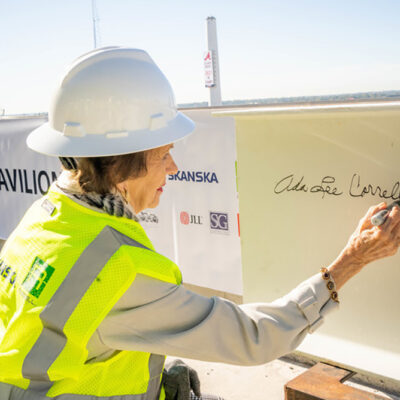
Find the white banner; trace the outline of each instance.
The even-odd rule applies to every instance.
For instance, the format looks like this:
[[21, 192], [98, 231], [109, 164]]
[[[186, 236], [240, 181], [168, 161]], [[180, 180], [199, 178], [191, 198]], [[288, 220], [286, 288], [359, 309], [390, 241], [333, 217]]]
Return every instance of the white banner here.
[[185, 114], [195, 121], [196, 127], [194, 133], [182, 141], [176, 143], [172, 153], [180, 171], [175, 175], [169, 177], [159, 206], [154, 210], [148, 210], [149, 214], [155, 214], [159, 222], [143, 222], [143, 225], [159, 251], [174, 260], [180, 266], [185, 282], [236, 294], [242, 294], [241, 259], [235, 165], [236, 159], [234, 119], [227, 117], [212, 117], [210, 109], [204, 110], [186, 110]]
[[28, 133], [45, 122], [45, 118], [21, 118], [17, 119], [0, 119], [0, 211], [1, 215], [0, 234], [0, 239], [6, 239], [15, 227], [33, 201], [41, 197], [48, 189], [51, 183], [56, 179], [60, 172], [60, 163], [57, 158], [44, 156], [34, 152], [27, 147], [25, 142]]
[[[185, 282], [235, 294], [242, 295], [241, 261], [235, 167], [236, 158], [234, 121], [231, 117], [213, 118], [209, 110], [191, 110], [184, 112], [197, 123], [195, 132], [186, 139], [175, 144], [172, 153], [179, 169], [178, 173], [168, 179], [158, 208], [143, 211], [139, 216], [141, 223], [158, 251], [175, 261], [181, 268]], [[0, 238], [7, 238], [32, 202], [48, 189], [49, 184], [57, 177], [60, 171], [60, 164], [57, 158], [43, 156], [28, 149], [25, 143], [27, 134], [46, 120], [31, 117], [31, 119], [0, 120], [0, 211], [1, 215]]]

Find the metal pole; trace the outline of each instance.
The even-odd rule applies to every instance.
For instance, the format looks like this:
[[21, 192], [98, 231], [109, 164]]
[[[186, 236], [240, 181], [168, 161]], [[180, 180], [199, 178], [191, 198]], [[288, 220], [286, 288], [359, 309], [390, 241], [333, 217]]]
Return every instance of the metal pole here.
[[92, 0], [92, 12], [93, 30], [94, 47], [95, 49], [97, 48], [99, 43], [98, 38], [98, 28], [97, 24], [99, 19], [98, 16], [96, 4], [96, 0]]
[[222, 105], [221, 94], [221, 89], [219, 67], [218, 49], [217, 38], [216, 21], [215, 17], [211, 16], [207, 18], [207, 40], [208, 50], [211, 51], [213, 62], [214, 81], [214, 85], [209, 88], [210, 92], [210, 106], [217, 106]]

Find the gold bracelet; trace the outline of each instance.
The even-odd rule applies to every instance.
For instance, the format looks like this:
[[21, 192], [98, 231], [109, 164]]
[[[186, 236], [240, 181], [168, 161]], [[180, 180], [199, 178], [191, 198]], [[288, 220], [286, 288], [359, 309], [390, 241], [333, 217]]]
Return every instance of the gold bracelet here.
[[339, 303], [338, 294], [336, 290], [335, 289], [335, 285], [333, 281], [331, 279], [331, 275], [328, 269], [324, 267], [325, 268], [321, 268], [322, 279], [327, 281], [326, 286], [330, 293], [330, 298], [334, 301], [338, 303]]

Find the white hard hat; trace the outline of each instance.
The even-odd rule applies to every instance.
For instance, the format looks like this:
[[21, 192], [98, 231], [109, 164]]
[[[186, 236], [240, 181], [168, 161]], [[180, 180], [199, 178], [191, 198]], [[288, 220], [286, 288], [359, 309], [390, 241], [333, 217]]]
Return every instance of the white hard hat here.
[[66, 157], [86, 157], [118, 155], [136, 152], [158, 147], [177, 141], [192, 132], [194, 128], [194, 122], [177, 110], [172, 89], [166, 78], [148, 54], [142, 50], [118, 47], [99, 48], [77, 59], [68, 70], [56, 92], [49, 113], [49, 121], [30, 133], [27, 139], [27, 145], [34, 150], [48, 155]]

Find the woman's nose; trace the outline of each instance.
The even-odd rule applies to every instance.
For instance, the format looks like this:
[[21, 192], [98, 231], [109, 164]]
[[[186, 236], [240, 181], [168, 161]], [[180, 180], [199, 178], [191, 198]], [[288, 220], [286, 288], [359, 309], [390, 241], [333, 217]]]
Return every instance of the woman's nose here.
[[178, 171], [178, 167], [175, 162], [172, 156], [170, 157], [170, 161], [167, 167], [167, 174], [170, 175], [175, 175]]

